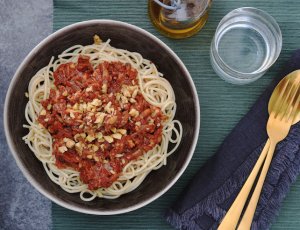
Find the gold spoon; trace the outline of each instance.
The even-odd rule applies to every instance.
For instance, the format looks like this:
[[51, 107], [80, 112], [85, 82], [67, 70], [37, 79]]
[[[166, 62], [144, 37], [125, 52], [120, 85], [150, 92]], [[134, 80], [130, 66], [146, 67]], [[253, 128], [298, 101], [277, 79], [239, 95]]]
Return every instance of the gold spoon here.
[[280, 88], [285, 87], [286, 84], [282, 84], [276, 92], [274, 92], [274, 96], [272, 101], [271, 110], [270, 117], [267, 126], [267, 130], [270, 141], [270, 147], [259, 178], [254, 191], [251, 197], [251, 199], [241, 221], [239, 225], [238, 230], [246, 230], [250, 229], [254, 215], [260, 195], [273, 155], [276, 147], [277, 143], [283, 140], [287, 136], [290, 129], [291, 125], [299, 121], [300, 111], [299, 105], [300, 103], [300, 77], [300, 73], [296, 71], [292, 73], [293, 81], [291, 87], [286, 86], [286, 89], [290, 88], [286, 102], [280, 105], [276, 99], [280, 96]]
[[[261, 154], [256, 163], [253, 169], [241, 190], [222, 221], [217, 230], [228, 230], [235, 229], [236, 227], [249, 194], [252, 187], [260, 169], [265, 159], [269, 149], [270, 145], [270, 140], [268, 139]], [[284, 94], [287, 89], [287, 82], [293, 82], [300, 79], [300, 69], [291, 73], [284, 77], [276, 87], [273, 92], [269, 102], [268, 109], [270, 115], [275, 108], [276, 103], [283, 104], [288, 95]], [[294, 118], [293, 123], [299, 122], [300, 118], [300, 114]]]

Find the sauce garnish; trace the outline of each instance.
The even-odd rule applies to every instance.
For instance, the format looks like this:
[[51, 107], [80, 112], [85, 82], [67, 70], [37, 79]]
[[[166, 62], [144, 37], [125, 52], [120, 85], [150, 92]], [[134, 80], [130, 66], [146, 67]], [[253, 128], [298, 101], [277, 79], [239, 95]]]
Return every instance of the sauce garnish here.
[[50, 90], [49, 98], [41, 102], [44, 109], [40, 112], [38, 120], [50, 133], [53, 139], [53, 153], [56, 159], [56, 167], [61, 168], [72, 168], [80, 172], [80, 179], [92, 190], [102, 187], [108, 187], [117, 180], [125, 165], [153, 148], [162, 141], [162, 124], [166, 117], [159, 108], [152, 105], [145, 100], [139, 89], [138, 83], [137, 72], [130, 64], [124, 64], [120, 62], [103, 62], [94, 69], [90, 62], [89, 57], [80, 55], [77, 63], [61, 64], [54, 73], [54, 88]]

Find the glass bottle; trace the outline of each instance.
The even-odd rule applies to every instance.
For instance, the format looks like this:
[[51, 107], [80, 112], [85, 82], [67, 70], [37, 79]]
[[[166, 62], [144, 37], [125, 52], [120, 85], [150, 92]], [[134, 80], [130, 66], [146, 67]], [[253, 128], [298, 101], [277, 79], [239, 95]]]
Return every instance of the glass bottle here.
[[209, 11], [212, 1], [213, 0], [148, 0], [148, 11], [150, 19], [156, 28], [163, 34], [168, 37], [177, 39], [189, 37], [193, 35], [199, 31], [205, 24], [207, 20]]

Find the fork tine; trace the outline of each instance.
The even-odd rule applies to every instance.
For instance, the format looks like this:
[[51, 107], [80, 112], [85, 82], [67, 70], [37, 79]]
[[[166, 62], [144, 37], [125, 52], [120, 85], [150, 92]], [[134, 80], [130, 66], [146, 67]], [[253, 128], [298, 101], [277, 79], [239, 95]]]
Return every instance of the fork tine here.
[[284, 98], [282, 98], [282, 103], [278, 111], [278, 116], [281, 115], [281, 116], [277, 118], [281, 119], [285, 118], [288, 116], [285, 114], [289, 113], [292, 107], [290, 106], [292, 103], [298, 91], [299, 87], [300, 79], [297, 78], [294, 82], [292, 82], [289, 90], [286, 94]]
[[285, 110], [284, 108], [287, 102], [286, 101], [288, 100], [291, 90], [292, 92], [293, 85], [293, 81], [292, 83], [289, 79], [286, 84], [284, 89], [283, 89], [278, 97], [278, 102], [277, 100], [276, 106], [274, 106], [275, 119], [276, 118], [277, 118], [281, 119], [284, 114], [283, 114]]
[[284, 79], [284, 84], [279, 88], [281, 88], [279, 92], [279, 94], [277, 98], [279, 98], [279, 100], [278, 100], [274, 103], [272, 112], [271, 112], [270, 116], [274, 116], [274, 118], [277, 114], [276, 112], [281, 110], [277, 109], [279, 106], [279, 109], [282, 105], [283, 101], [282, 99], [287, 95], [284, 95], [284, 94], [286, 90], [286, 89], [290, 83], [290, 79], [288, 78], [284, 78], [283, 81]]
[[294, 94], [290, 111], [287, 115], [287, 121], [292, 122], [293, 122], [294, 119], [297, 115], [299, 111], [300, 98], [299, 94], [300, 96], [300, 88], [298, 83], [298, 88], [295, 94]]

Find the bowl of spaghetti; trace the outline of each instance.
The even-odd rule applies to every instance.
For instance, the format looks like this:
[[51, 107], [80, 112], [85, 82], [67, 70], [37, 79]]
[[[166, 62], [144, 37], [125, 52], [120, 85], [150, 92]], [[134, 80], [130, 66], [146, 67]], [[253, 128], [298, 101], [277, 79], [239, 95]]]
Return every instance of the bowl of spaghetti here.
[[190, 162], [196, 145], [200, 123], [200, 109], [196, 90], [191, 77], [185, 66], [173, 51], [157, 38], [144, 30], [123, 22], [108, 20], [93, 20], [78, 23], [62, 28], [45, 39], [32, 50], [19, 67], [14, 76], [7, 92], [4, 111], [4, 124], [8, 145], [20, 169], [31, 184], [39, 191], [54, 202], [66, 208], [83, 213], [102, 215], [111, 215], [132, 211], [148, 204], [162, 195], [178, 180]]

